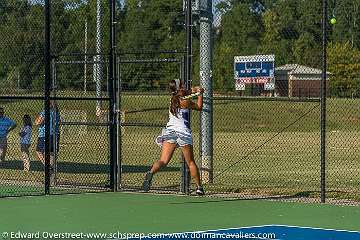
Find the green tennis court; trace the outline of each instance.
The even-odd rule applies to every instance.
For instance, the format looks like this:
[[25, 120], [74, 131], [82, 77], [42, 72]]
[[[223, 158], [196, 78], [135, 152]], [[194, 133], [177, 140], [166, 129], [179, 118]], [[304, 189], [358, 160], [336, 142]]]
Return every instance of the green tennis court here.
[[218, 229], [233, 228], [274, 224], [356, 231], [360, 231], [359, 221], [360, 217], [360, 208], [355, 206], [343, 206], [323, 204], [316, 204], [263, 200], [246, 200], [203, 197], [196, 197], [173, 195], [160, 195], [133, 193], [94, 193], [88, 194], [58, 195], [0, 199], [0, 230], [7, 233], [19, 231], [24, 232], [67, 232], [108, 233], [112, 232], [133, 233], [160, 233], [202, 231]]

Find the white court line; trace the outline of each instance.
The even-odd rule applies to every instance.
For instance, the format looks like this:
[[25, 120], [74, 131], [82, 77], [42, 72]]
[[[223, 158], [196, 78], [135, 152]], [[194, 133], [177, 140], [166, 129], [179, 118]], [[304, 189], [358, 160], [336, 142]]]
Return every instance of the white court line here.
[[272, 226], [286, 227], [291, 228], [308, 229], [318, 230], [333, 231], [341, 232], [356, 233], [360, 233], [360, 231], [347, 230], [339, 229], [329, 229], [325, 228], [309, 227], [294, 226], [290, 225], [279, 225], [273, 224], [271, 225], [263, 225], [263, 227]]
[[[270, 227], [283, 227], [287, 228], [306, 229], [320, 230], [327, 231], [343, 232], [352, 233], [360, 233], [359, 231], [354, 231], [339, 229], [329, 229], [325, 228], [309, 227], [305, 227], [289, 225], [284, 225], [270, 224], [268, 225], [264, 225], [250, 226], [235, 228], [227, 228], [208, 230], [195, 231], [189, 232], [169, 233], [170, 234], [182, 234], [201, 233], [211, 232], [220, 231], [234, 230], [249, 229], [255, 228]], [[270, 240], [282, 240], [277, 238], [276, 239], [272, 238], [271, 239], [267, 238], [261, 238], [257, 237], [256, 239]], [[253, 238], [246, 238], [249, 239], [255, 239]], [[116, 239], [111, 239], [114, 240]]]

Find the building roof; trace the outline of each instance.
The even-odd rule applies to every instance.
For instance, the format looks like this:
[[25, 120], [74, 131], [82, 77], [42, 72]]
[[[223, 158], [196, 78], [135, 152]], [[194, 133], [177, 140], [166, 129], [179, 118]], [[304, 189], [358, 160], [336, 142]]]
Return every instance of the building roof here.
[[307, 66], [296, 64], [285, 64], [287, 65], [280, 66], [275, 68], [276, 71], [286, 71], [293, 75], [302, 74], [322, 74], [322, 70], [320, 69], [312, 68]]

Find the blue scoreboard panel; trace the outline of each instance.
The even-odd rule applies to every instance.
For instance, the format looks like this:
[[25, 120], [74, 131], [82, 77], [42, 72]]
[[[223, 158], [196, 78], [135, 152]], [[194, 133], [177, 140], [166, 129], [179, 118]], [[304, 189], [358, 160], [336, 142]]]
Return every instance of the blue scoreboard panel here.
[[249, 84], [253, 83], [260, 84], [264, 84], [264, 90], [274, 90], [275, 86], [274, 72], [275, 66], [275, 55], [254, 55], [252, 56], [238, 56], [234, 57], [234, 72], [235, 84], [236, 90], [245, 90], [245, 84]]

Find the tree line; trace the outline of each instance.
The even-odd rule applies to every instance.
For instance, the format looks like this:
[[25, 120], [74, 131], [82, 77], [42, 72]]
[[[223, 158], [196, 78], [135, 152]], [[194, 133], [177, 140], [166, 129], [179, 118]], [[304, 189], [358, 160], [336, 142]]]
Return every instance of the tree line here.
[[[275, 54], [277, 66], [294, 63], [321, 69], [322, 59], [322, 1], [306, 0], [224, 0], [216, 3], [213, 11], [215, 18], [213, 40], [213, 77], [215, 91], [234, 91], [233, 68], [233, 56], [263, 54]], [[181, 54], [159, 53], [164, 50], [174, 50], [183, 51], [185, 47], [185, 35], [183, 5], [182, 0], [118, 0], [116, 10], [116, 50], [120, 59], [164, 59], [181, 58]], [[42, 2], [31, 0], [2, 0], [0, 4], [0, 85], [2, 89], [41, 89], [44, 79], [43, 55], [44, 49], [44, 7]], [[331, 74], [330, 82], [331, 94], [335, 96], [343, 96], [358, 95], [360, 79], [360, 2], [356, 0], [329, 1], [327, 37], [328, 45], [328, 70]], [[51, 9], [52, 19], [51, 31], [52, 35], [52, 52], [54, 56], [69, 53], [96, 53], [96, 19], [96, 1], [80, 0], [58, 0], [53, 2]], [[121, 77], [124, 88], [137, 91], [164, 88], [168, 79], [179, 76], [181, 65], [174, 63], [150, 63], [132, 64], [121, 64]], [[85, 72], [85, 64], [73, 65], [57, 65], [57, 86], [62, 89], [70, 89], [79, 90], [83, 88], [84, 80], [88, 79], [90, 89], [95, 87], [92, 70], [93, 64], [89, 63]], [[109, 16], [108, 1], [103, 0], [101, 10], [102, 22], [101, 26], [102, 40], [101, 45], [104, 55], [109, 51]], [[193, 77], [194, 83], [198, 83], [199, 59], [199, 17], [194, 14], [193, 42], [194, 64]], [[62, 56], [54, 60], [83, 60], [83, 56], [71, 57]], [[104, 64], [104, 87], [106, 87], [106, 62]], [[338, 20], [333, 26], [329, 20], [334, 17]], [[92, 60], [92, 56], [88, 56], [88, 60]]]

